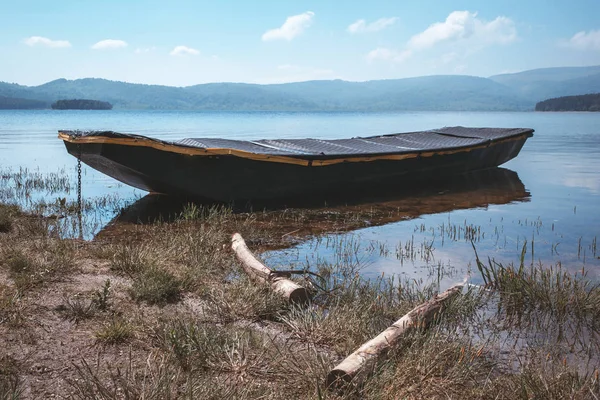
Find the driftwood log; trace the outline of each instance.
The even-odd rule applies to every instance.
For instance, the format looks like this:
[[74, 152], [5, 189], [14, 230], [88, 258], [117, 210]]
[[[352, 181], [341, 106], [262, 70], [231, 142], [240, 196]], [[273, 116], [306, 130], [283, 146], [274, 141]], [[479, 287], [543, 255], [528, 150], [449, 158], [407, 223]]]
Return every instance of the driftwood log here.
[[366, 375], [372, 371], [379, 357], [383, 355], [397, 343], [403, 334], [415, 327], [425, 327], [433, 320], [435, 315], [440, 311], [444, 302], [455, 295], [461, 292], [463, 285], [456, 285], [415, 308], [408, 313], [374, 338], [364, 344], [329, 372], [327, 379], [327, 387], [333, 390], [338, 390], [347, 388], [349, 383], [359, 383], [362, 379]]
[[232, 238], [232, 248], [237, 258], [240, 262], [244, 270], [254, 282], [268, 283], [274, 291], [279, 294], [292, 303], [305, 303], [309, 301], [310, 297], [309, 293], [306, 288], [299, 285], [286, 277], [271, 270], [258, 260], [248, 248], [243, 238], [239, 233], [235, 233]]

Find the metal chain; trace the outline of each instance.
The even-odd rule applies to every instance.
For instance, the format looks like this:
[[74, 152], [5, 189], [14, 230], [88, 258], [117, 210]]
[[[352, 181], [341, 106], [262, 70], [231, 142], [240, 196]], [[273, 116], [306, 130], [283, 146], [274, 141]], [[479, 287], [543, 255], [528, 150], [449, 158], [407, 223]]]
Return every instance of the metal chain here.
[[81, 145], [77, 144], [78, 155], [77, 158], [78, 161], [77, 166], [77, 177], [78, 181], [77, 188], [77, 192], [78, 210], [80, 214], [82, 210], [82, 192], [81, 188], [82, 184], [81, 173]]
[[77, 153], [78, 151], [77, 158], [78, 162], [77, 167], [77, 176], [78, 182], [77, 186], [78, 206], [78, 218], [79, 238], [83, 241], [83, 236], [82, 213], [82, 191], [81, 168], [81, 145], [77, 143]]

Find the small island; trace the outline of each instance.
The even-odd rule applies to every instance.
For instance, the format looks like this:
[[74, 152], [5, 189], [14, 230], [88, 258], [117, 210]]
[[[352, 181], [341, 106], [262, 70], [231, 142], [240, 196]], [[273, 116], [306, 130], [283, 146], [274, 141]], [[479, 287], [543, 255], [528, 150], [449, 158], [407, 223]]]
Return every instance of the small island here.
[[59, 100], [51, 104], [51, 108], [58, 110], [111, 110], [113, 106], [108, 102], [100, 101], [96, 100], [82, 99], [74, 99], [70, 100]]
[[549, 99], [537, 103], [534, 111], [583, 111], [600, 112], [600, 93], [595, 94], [590, 94], [571, 96], [567, 96]]

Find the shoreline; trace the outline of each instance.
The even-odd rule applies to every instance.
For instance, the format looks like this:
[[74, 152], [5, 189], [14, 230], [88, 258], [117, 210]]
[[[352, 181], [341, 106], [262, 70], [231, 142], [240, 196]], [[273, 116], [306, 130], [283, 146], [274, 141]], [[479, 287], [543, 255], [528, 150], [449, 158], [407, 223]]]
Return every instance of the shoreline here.
[[[300, 274], [295, 279], [312, 290], [314, 299], [309, 308], [291, 307], [266, 288], [249, 281], [230, 252], [230, 234], [240, 231], [257, 254], [274, 246], [288, 246], [306, 235], [350, 229], [372, 223], [387, 222], [394, 207], [356, 217], [358, 209], [350, 205], [335, 215], [325, 210], [283, 210], [237, 213], [226, 207], [200, 207], [188, 205], [172, 219], [140, 224], [114, 220], [111, 233], [105, 233], [90, 241], [60, 238], [61, 220], [24, 214], [14, 207], [0, 206], [1, 249], [0, 288], [2, 310], [0, 332], [4, 344], [0, 362], [0, 386], [28, 398], [52, 395], [91, 398], [105, 391], [183, 396], [184, 391], [198, 397], [254, 398], [258, 396], [312, 398], [327, 391], [325, 376], [338, 362], [412, 308], [437, 292], [435, 287], [389, 281], [388, 277], [369, 281], [359, 276], [360, 264], [316, 265], [317, 278]], [[535, 396], [583, 395], [599, 391], [598, 370], [586, 370], [585, 359], [597, 361], [600, 350], [596, 312], [600, 307], [600, 288], [579, 276], [553, 269], [549, 275], [537, 270], [480, 263], [478, 267], [487, 284], [483, 289], [470, 286], [431, 330], [413, 333], [378, 366], [375, 376], [336, 398], [425, 397], [445, 396], [487, 398], [501, 393], [512, 399], [524, 384], [526, 392]], [[520, 343], [524, 337], [537, 338], [542, 332], [545, 338], [539, 346], [511, 348], [506, 343]], [[555, 336], [555, 323], [572, 328], [573, 336]], [[524, 369], [513, 369], [516, 360], [524, 362]], [[557, 384], [569, 376], [571, 387]], [[568, 345], [576, 342], [576, 352]], [[500, 297], [490, 294], [497, 289]]]

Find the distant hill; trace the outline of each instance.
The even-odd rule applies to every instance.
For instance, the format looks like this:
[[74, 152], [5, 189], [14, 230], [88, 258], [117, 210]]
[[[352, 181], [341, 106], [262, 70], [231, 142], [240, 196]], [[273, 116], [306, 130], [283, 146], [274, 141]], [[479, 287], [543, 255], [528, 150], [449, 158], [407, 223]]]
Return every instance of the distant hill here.
[[506, 74], [491, 76], [489, 79], [506, 86], [516, 91], [519, 95], [537, 102], [550, 98], [565, 96], [595, 93], [600, 91], [600, 66], [593, 66], [589, 67], [568, 67], [535, 69], [512, 74]]
[[333, 110], [365, 111], [438, 110], [460, 111], [469, 110], [523, 110], [532, 108], [529, 101], [514, 95], [513, 91], [488, 79], [479, 77], [450, 75], [451, 76], [432, 76], [391, 80], [382, 80], [362, 82], [330, 81], [313, 81], [265, 86], [269, 91], [292, 96], [296, 98], [311, 99], [324, 109]]
[[588, 67], [563, 67], [545, 68], [522, 71], [523, 72], [496, 75], [489, 78], [495, 81], [510, 86], [517, 84], [525, 84], [534, 81], [544, 81], [557, 82], [594, 75], [600, 74], [600, 66], [592, 66]]
[[90, 78], [70, 81], [61, 79], [34, 87], [0, 83], [0, 95], [7, 93], [11, 96], [36, 99], [50, 103], [64, 98], [92, 98], [111, 103], [117, 109], [170, 109], [193, 110], [229, 110], [314, 111], [378, 111], [429, 110], [532, 110], [534, 103], [517, 95], [509, 88], [485, 78], [466, 76], [430, 76], [416, 78], [359, 82], [335, 81], [313, 81], [272, 85], [233, 83], [210, 83], [181, 88], [167, 86], [135, 84]]
[[600, 93], [590, 94], [574, 96], [568, 96], [550, 99], [537, 103], [535, 109], [537, 111], [589, 111], [600, 112]]
[[[29, 87], [16, 84], [12, 83], [0, 82], [0, 96], [10, 98], [33, 99], [35, 100], [46, 101], [45, 97], [40, 95], [36, 92], [35, 87]], [[45, 106], [49, 106], [50, 102]]]
[[182, 87], [136, 84], [93, 78], [73, 80], [59, 79], [39, 86], [31, 87], [0, 82], [0, 96], [33, 100], [48, 104], [66, 98], [89, 98], [112, 103], [116, 109], [163, 109], [253, 111], [258, 110], [281, 111], [404, 111], [435, 110], [460, 111], [508, 111], [533, 110], [537, 102], [552, 97], [600, 92], [600, 66], [592, 67], [573, 67], [540, 69], [511, 74], [496, 75], [489, 78], [456, 75], [434, 76], [400, 79], [353, 82], [339, 80], [319, 81], [265, 85], [237, 83], [213, 83]]
[[27, 99], [11, 97], [0, 96], [0, 109], [43, 109], [48, 107], [47, 103], [42, 101]]

